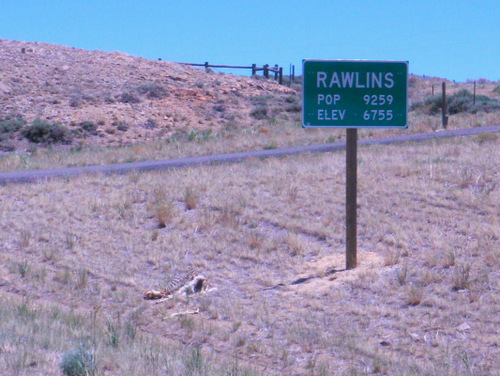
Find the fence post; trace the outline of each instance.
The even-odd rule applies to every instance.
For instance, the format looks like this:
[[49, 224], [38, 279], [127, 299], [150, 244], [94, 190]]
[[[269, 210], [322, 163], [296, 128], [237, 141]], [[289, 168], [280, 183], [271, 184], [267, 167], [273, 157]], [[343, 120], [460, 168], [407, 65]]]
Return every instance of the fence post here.
[[475, 107], [476, 101], [476, 81], [474, 81], [473, 99], [473, 104]]
[[263, 68], [264, 72], [264, 77], [269, 78], [269, 65], [267, 64], [266, 65], [265, 64]]
[[279, 84], [282, 85], [283, 85], [283, 67], [280, 67], [279, 70]]
[[274, 69], [274, 79], [277, 80], [278, 80], [278, 75], [279, 71], [278, 66], [279, 65], [275, 64]]
[[252, 64], [252, 75], [253, 77], [256, 73], [256, 64]]
[[206, 72], [208, 72], [209, 67], [209, 63], [207, 62], [204, 63], [204, 64]]
[[446, 130], [448, 123], [447, 109], [446, 96], [446, 82], [442, 82], [442, 125]]

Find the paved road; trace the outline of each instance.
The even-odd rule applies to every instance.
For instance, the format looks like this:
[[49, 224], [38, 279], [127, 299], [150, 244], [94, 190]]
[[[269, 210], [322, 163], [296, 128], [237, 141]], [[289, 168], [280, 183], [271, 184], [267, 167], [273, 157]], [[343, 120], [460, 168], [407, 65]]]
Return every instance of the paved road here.
[[[55, 169], [7, 172], [0, 173], [0, 184], [17, 183], [25, 183], [48, 180], [59, 177], [75, 177], [80, 175], [101, 173], [106, 174], [121, 174], [133, 171], [152, 171], [203, 165], [209, 164], [230, 163], [240, 162], [250, 158], [265, 158], [306, 153], [330, 152], [345, 149], [345, 142], [332, 143], [315, 145], [263, 150], [195, 157], [166, 160], [160, 160], [97, 166], [76, 167]], [[500, 125], [493, 126], [451, 130], [429, 133], [405, 135], [378, 139], [367, 139], [358, 141], [358, 145], [394, 144], [408, 142], [418, 142], [433, 139], [475, 135], [487, 132], [500, 132]]]

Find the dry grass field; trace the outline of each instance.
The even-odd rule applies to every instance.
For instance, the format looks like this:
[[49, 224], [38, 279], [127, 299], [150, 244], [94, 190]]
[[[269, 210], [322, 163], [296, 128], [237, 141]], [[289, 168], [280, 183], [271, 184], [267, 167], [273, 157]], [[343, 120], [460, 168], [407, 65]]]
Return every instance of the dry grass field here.
[[[266, 160], [251, 160], [241, 164], [119, 176], [92, 176], [27, 185], [0, 186], [0, 330], [0, 375], [59, 375], [76, 355], [88, 360], [86, 374], [109, 375], [498, 375], [500, 354], [499, 326], [500, 200], [499, 180], [500, 140], [495, 134], [420, 144], [368, 147], [359, 149], [359, 268], [344, 271], [344, 152]], [[179, 296], [162, 303], [142, 299], [143, 290], [160, 289], [178, 272], [184, 271], [192, 265], [211, 282], [208, 293]]]

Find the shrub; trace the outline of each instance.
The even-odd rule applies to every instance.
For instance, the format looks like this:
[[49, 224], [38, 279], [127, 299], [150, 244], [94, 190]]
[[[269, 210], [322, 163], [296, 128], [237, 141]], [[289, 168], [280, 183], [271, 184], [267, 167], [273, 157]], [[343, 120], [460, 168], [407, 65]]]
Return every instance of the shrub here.
[[124, 132], [128, 130], [129, 126], [125, 121], [115, 121], [111, 124], [116, 127], [117, 130]]
[[250, 116], [251, 116], [256, 119], [267, 119], [268, 117], [268, 110], [267, 106], [263, 105], [259, 105], [250, 111]]
[[207, 141], [213, 138], [214, 138], [214, 136], [211, 129], [201, 130], [199, 137], [204, 141]]
[[496, 85], [492, 91], [495, 93], [496, 93], [500, 94], [500, 84], [499, 84], [497, 85]]
[[285, 107], [285, 111], [288, 112], [301, 112], [302, 110], [302, 105], [298, 103], [294, 103], [296, 104], [290, 104]]
[[[474, 95], [465, 89], [447, 97], [447, 110], [448, 114], [452, 115], [465, 112], [474, 114], [480, 111], [488, 112], [495, 111], [500, 109], [500, 101], [481, 95], [476, 95], [475, 104], [474, 103]], [[429, 96], [425, 101], [415, 103], [411, 106], [411, 110], [415, 110], [419, 109], [431, 115], [437, 114], [441, 112], [442, 104], [442, 96], [440, 95]]]
[[26, 121], [19, 116], [15, 115], [8, 115], [4, 117], [0, 117], [0, 134], [16, 132], [26, 124]]
[[137, 96], [132, 93], [122, 93], [120, 97], [120, 102], [125, 103], [136, 104], [134, 103], [139, 103], [142, 101]]
[[216, 105], [213, 107], [214, 111], [219, 112], [223, 112], [227, 109], [222, 105]]
[[267, 104], [275, 99], [276, 98], [270, 95], [259, 95], [261, 96], [256, 96], [251, 98], [251, 102], [256, 105], [259, 106], [266, 106]]
[[451, 114], [456, 114], [462, 112], [467, 112], [475, 114], [480, 111], [488, 112], [495, 111], [500, 109], [500, 101], [491, 98], [483, 95], [476, 95], [474, 104], [474, 95], [466, 90], [462, 90], [449, 97], [448, 112]]
[[449, 97], [448, 102], [448, 114], [455, 114], [463, 112], [469, 112], [473, 104], [473, 95], [465, 89], [460, 91]]
[[190, 187], [187, 187], [185, 191], [184, 197], [185, 205], [187, 210], [191, 210], [196, 208], [198, 204], [200, 199], [199, 194], [196, 190]]
[[97, 374], [97, 369], [95, 361], [95, 355], [91, 351], [81, 346], [79, 348], [71, 350], [64, 354], [61, 362], [60, 367], [64, 375], [71, 376], [93, 376]]
[[9, 152], [15, 151], [16, 150], [16, 146], [12, 141], [6, 140], [8, 141], [1, 141], [0, 144], [0, 151]]
[[83, 104], [84, 100], [82, 96], [79, 94], [75, 94], [71, 96], [69, 100], [69, 105], [74, 108], [78, 108], [79, 107]]
[[106, 95], [104, 98], [104, 102], [107, 104], [113, 104], [115, 103], [115, 99], [110, 96], [111, 95]]
[[187, 139], [189, 142], [194, 141], [196, 140], [198, 136], [198, 132], [195, 130], [191, 130], [187, 135]]
[[126, 123], [123, 122], [121, 123], [117, 126], [117, 130], [119, 130], [123, 132], [127, 131], [129, 127]]
[[418, 81], [418, 78], [416, 76], [412, 75], [411, 76], [409, 79], [408, 85], [412, 88], [415, 87]]
[[157, 124], [158, 123], [154, 120], [156, 119], [149, 118], [143, 125], [144, 128], [147, 129], [152, 129], [156, 128]]
[[137, 90], [140, 94], [145, 95], [146, 95], [147, 98], [152, 99], [160, 99], [166, 96], [167, 95], [167, 91], [164, 87], [164, 86], [158, 83], [148, 82], [139, 86]]
[[427, 113], [427, 114], [432, 115], [436, 114], [440, 112], [442, 107], [442, 97], [439, 95], [432, 95], [434, 96], [430, 96], [423, 101], [419, 102], [413, 103], [410, 108], [410, 111], [419, 110], [421, 110]]
[[175, 215], [175, 206], [173, 202], [169, 201], [165, 202], [160, 202], [156, 204], [155, 213], [157, 220], [158, 224], [158, 228], [165, 228], [173, 219]]
[[420, 304], [422, 301], [424, 296], [424, 292], [423, 287], [414, 285], [412, 285], [408, 288], [407, 293], [407, 295], [406, 299], [408, 304], [412, 306], [416, 306]]
[[470, 286], [470, 277], [471, 265], [468, 263], [461, 263], [456, 265], [453, 271], [452, 278], [452, 289], [456, 291], [465, 289]]
[[84, 121], [78, 124], [82, 132], [87, 133], [91, 133], [89, 134], [95, 135], [99, 132], [97, 132], [97, 127], [95, 123], [91, 121]]
[[70, 133], [67, 128], [56, 123], [54, 124], [46, 123], [40, 120], [41, 119], [36, 119], [31, 126], [23, 129], [21, 133], [23, 137], [34, 143], [44, 143], [48, 144], [57, 143], [66, 143], [71, 141]]
[[481, 133], [476, 137], [476, 141], [480, 144], [482, 144], [488, 142], [497, 142], [500, 137], [498, 134], [494, 133]]

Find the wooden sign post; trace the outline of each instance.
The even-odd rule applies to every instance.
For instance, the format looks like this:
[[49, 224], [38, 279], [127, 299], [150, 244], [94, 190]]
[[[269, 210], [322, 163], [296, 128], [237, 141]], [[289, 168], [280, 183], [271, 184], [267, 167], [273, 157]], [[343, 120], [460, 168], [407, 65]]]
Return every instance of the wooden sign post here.
[[347, 129], [346, 150], [346, 269], [354, 269], [357, 265], [357, 129]]

